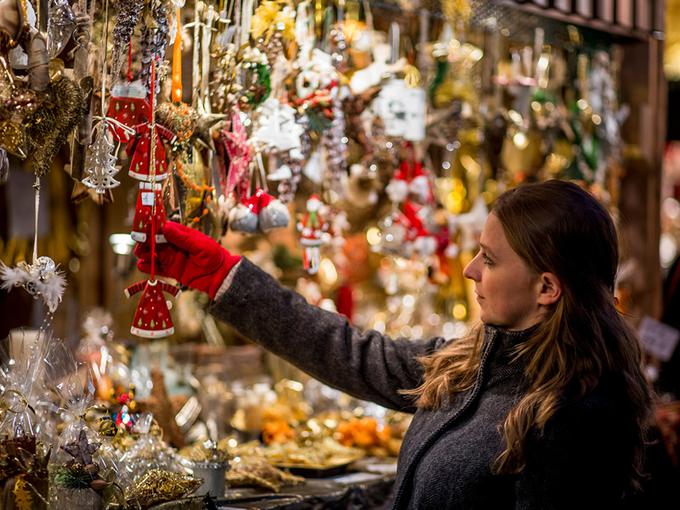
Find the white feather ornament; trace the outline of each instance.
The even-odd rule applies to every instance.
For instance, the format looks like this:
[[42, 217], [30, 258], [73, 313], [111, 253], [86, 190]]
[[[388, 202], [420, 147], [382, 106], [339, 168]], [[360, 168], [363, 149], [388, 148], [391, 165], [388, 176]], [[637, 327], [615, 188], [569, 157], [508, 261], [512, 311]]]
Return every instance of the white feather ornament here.
[[14, 287], [22, 287], [36, 299], [41, 298], [51, 313], [54, 313], [62, 299], [63, 294], [66, 287], [66, 281], [62, 271], [59, 271], [57, 266], [51, 258], [41, 255], [32, 265], [21, 261], [16, 267], [9, 267], [0, 262], [0, 289], [9, 290]]

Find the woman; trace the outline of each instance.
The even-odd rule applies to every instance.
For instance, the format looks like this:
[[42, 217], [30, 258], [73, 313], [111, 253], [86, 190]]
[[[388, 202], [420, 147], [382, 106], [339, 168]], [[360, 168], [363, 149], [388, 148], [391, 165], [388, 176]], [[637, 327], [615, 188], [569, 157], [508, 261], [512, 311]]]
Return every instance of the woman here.
[[[415, 414], [401, 449], [392, 508], [442, 509], [612, 509], [622, 507], [625, 497], [637, 484], [650, 397], [641, 369], [637, 340], [615, 309], [614, 288], [618, 259], [616, 230], [605, 208], [577, 186], [560, 180], [521, 186], [500, 196], [482, 232], [480, 251], [465, 269], [465, 276], [474, 280], [483, 323], [471, 337], [449, 342], [439, 337], [428, 340], [389, 339], [375, 331], [360, 332], [344, 318], [309, 305], [298, 295], [282, 287], [247, 260], [228, 253], [213, 240], [193, 230], [167, 222], [164, 232], [169, 245], [159, 246], [158, 271], [190, 287], [208, 292], [215, 301], [210, 311], [245, 335], [326, 383], [363, 399]], [[150, 255], [140, 248], [140, 270], [149, 271]]]

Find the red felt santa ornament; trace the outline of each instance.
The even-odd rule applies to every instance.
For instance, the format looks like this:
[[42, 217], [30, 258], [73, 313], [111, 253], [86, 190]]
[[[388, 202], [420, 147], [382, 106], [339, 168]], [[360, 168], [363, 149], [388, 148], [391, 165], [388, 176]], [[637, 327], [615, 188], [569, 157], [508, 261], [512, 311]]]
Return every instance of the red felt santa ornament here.
[[154, 279], [141, 281], [134, 284], [125, 289], [125, 294], [128, 298], [138, 293], [143, 292], [135, 313], [131, 329], [132, 334], [139, 337], [153, 339], [165, 337], [174, 334], [174, 327], [169, 310], [172, 306], [171, 302], [165, 300], [164, 291], [176, 298], [180, 291], [179, 288], [166, 282]]
[[155, 237], [156, 243], [162, 243], [167, 242], [161, 232], [166, 219], [166, 212], [164, 207], [162, 186], [160, 183], [140, 182], [131, 236], [136, 242], [145, 242], [150, 238], [152, 229], [156, 232]]
[[155, 124], [154, 96], [155, 78], [155, 61], [152, 59], [150, 96], [151, 114], [150, 123], [143, 129], [137, 125], [137, 132], [144, 134], [133, 142], [135, 146], [129, 174], [143, 181], [140, 185], [132, 235], [138, 241], [149, 242], [152, 256], [150, 279], [135, 283], [126, 289], [125, 293], [128, 298], [138, 293], [142, 292], [134, 317], [131, 329], [131, 334], [148, 339], [162, 338], [174, 334], [174, 327], [170, 314], [171, 302], [165, 300], [164, 292], [176, 297], [180, 288], [155, 278], [155, 257], [156, 243], [165, 240], [160, 232], [165, 220], [165, 214], [162, 197], [162, 186], [155, 181], [167, 177], [167, 163], [165, 159], [165, 151], [159, 138], [165, 130]]
[[[162, 180], [169, 176], [166, 153], [163, 143], [163, 139], [170, 141], [174, 141], [174, 134], [168, 129], [158, 124], [142, 123], [132, 127], [136, 133], [134, 140], [130, 142], [126, 148], [127, 154], [131, 156], [131, 160], [128, 174], [135, 179], [143, 181]], [[155, 172], [150, 169], [151, 151], [152, 142], [155, 147]], [[152, 130], [156, 132], [152, 138]]]
[[[150, 117], [150, 104], [146, 97], [146, 89], [140, 81], [115, 84], [112, 88], [107, 113], [107, 117], [114, 119], [126, 126], [133, 127], [149, 121]], [[116, 141], [122, 143], [127, 143], [132, 140], [131, 134], [112, 123], [110, 125], [111, 133]]]

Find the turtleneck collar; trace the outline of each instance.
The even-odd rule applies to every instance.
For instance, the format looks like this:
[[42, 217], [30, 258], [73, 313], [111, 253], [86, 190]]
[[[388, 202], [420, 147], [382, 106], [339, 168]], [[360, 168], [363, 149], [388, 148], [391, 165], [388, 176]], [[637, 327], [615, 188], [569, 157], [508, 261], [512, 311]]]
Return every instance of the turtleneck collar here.
[[493, 342], [492, 348], [487, 364], [490, 378], [488, 382], [492, 384], [518, 373], [522, 371], [524, 367], [524, 363], [514, 358], [514, 352], [512, 348], [523, 341], [527, 340], [539, 327], [540, 323], [523, 330], [510, 330], [492, 325], [484, 324], [485, 342]]

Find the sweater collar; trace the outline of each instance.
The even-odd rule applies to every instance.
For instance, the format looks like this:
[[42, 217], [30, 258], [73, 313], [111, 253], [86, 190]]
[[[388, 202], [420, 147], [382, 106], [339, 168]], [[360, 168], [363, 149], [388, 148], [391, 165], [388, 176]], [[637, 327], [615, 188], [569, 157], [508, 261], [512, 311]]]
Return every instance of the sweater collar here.
[[524, 330], [509, 330], [491, 325], [484, 325], [485, 337], [485, 342], [491, 342], [490, 348], [492, 350], [486, 364], [489, 368], [491, 372], [491, 382], [505, 378], [523, 372], [524, 363], [515, 359], [513, 347], [529, 338], [538, 329], [539, 323]]

